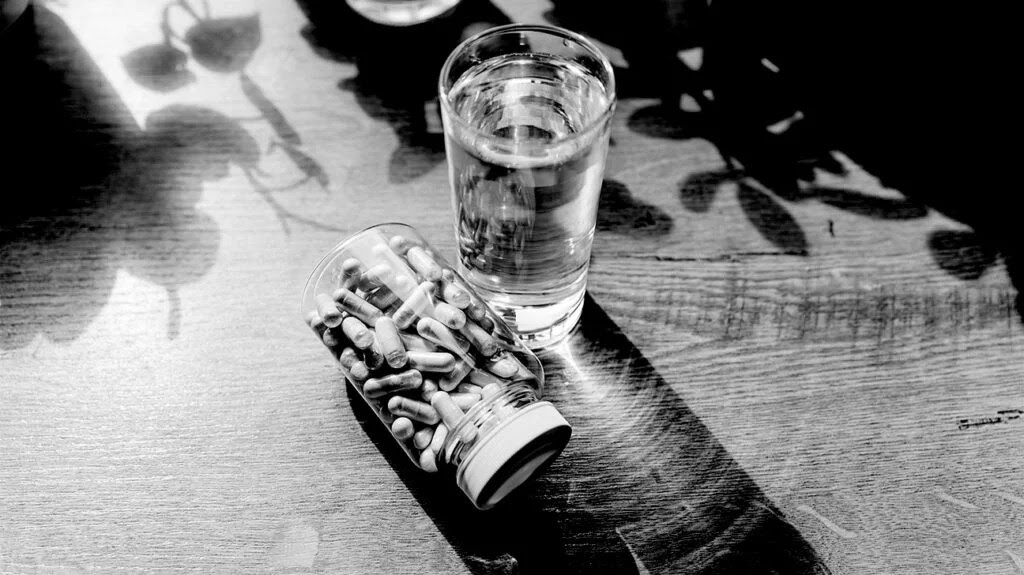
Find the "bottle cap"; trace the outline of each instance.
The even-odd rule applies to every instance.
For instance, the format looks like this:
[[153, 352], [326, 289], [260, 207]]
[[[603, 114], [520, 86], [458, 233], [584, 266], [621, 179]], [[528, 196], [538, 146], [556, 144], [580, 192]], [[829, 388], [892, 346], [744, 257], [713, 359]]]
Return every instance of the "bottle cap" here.
[[478, 509], [489, 509], [518, 487], [535, 475], [560, 454], [570, 438], [571, 428], [564, 418], [550, 402], [542, 401], [524, 408], [487, 435], [485, 439], [475, 446], [459, 467], [456, 478], [458, 484]]

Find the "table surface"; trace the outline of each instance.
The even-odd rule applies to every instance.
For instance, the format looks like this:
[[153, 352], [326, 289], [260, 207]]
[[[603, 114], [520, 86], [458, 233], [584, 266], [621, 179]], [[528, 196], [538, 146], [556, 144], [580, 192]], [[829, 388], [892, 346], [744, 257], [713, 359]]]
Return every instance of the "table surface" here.
[[[565, 345], [543, 354], [550, 396], [574, 427], [574, 438], [551, 469], [492, 512], [475, 512], [450, 483], [419, 473], [389, 441], [301, 321], [297, 299], [317, 259], [347, 234], [382, 220], [411, 222], [444, 254], [453, 254], [447, 170], [436, 133], [367, 88], [352, 60], [323, 48], [310, 32], [308, 2], [260, 1], [258, 36], [239, 36], [230, 55], [160, 52], [163, 0], [37, 2], [32, 26], [40, 45], [29, 65], [45, 83], [20, 90], [25, 108], [12, 111], [28, 129], [22, 154], [6, 165], [0, 259], [0, 573], [136, 572], [527, 573], [1024, 573], [1024, 334], [1003, 258], [978, 244], [971, 229], [891, 189], [839, 153], [846, 174], [816, 173], [799, 198], [782, 197], [730, 168], [684, 113], [669, 123], [652, 98], [622, 97], [616, 111], [582, 326]], [[500, 9], [515, 21], [543, 21], [543, 3], [502, 2]], [[188, 14], [171, 9], [172, 26], [188, 24]]]

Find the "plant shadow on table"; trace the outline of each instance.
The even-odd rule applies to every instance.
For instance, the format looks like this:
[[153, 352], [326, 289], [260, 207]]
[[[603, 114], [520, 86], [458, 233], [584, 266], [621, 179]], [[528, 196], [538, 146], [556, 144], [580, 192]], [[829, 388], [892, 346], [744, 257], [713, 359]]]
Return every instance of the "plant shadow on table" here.
[[[1017, 310], [1024, 320], [1024, 243], [1019, 213], [1008, 189], [1016, 179], [1016, 159], [999, 134], [1013, 134], [1019, 115], [1019, 90], [1004, 71], [1015, 67], [1009, 8], [982, 11], [927, 11], [880, 2], [859, 3], [854, 11], [844, 3], [800, 1], [785, 4], [731, 0], [713, 3], [640, 1], [632, 19], [659, 25], [620, 26], [579, 0], [556, 0], [556, 10], [566, 22], [580, 22], [628, 55], [648, 45], [664, 61], [674, 58], [678, 50], [697, 46], [703, 51], [700, 66], [678, 73], [677, 64], [654, 66], [656, 73], [678, 77], [664, 82], [696, 98], [699, 110], [683, 109], [674, 92], [661, 97], [659, 103], [635, 111], [626, 122], [631, 129], [651, 137], [679, 139], [704, 138], [717, 148], [727, 165], [723, 171], [693, 175], [680, 185], [683, 205], [696, 212], [708, 211], [719, 183], [739, 183], [740, 204], [758, 232], [786, 253], [800, 253], [807, 246], [800, 228], [785, 206], [790, 202], [819, 201], [866, 217], [900, 220], [922, 218], [933, 209], [971, 229], [935, 230], [924, 243], [938, 267], [963, 280], [978, 279], [1001, 258], [1017, 291]], [[904, 198], [894, 199], [815, 185], [817, 173], [844, 174], [844, 167], [834, 153], [838, 151]]]
[[408, 488], [473, 573], [630, 573], [713, 574], [758, 573], [817, 574], [830, 572], [811, 546], [772, 503], [598, 305], [588, 297], [582, 323], [566, 344], [540, 354], [547, 371], [546, 398], [554, 402], [575, 429], [568, 447], [549, 469], [489, 512], [476, 511], [448, 476], [429, 476], [413, 467], [356, 392], [349, 390], [349, 399], [356, 416]]
[[178, 289], [205, 276], [216, 260], [221, 235], [215, 220], [197, 207], [204, 182], [225, 177], [230, 164], [246, 163], [258, 148], [234, 123], [214, 111], [192, 106], [169, 106], [150, 115], [141, 129], [66, 25], [44, 6], [36, 6], [19, 21], [13, 35], [3, 37], [3, 72], [15, 88], [0, 95], [0, 109], [13, 112], [4, 134], [17, 144], [8, 148], [2, 191], [5, 204], [0, 221], [0, 298], [0, 351], [26, 347], [40, 334], [56, 343], [78, 339], [109, 301], [120, 269], [165, 289], [169, 303], [166, 336], [173, 339], [181, 332], [182, 314]]
[[317, 54], [331, 60], [355, 64], [359, 75], [339, 81], [339, 89], [354, 94], [357, 103], [370, 117], [388, 122], [398, 139], [398, 145], [389, 158], [389, 180], [394, 183], [404, 183], [422, 176], [444, 161], [444, 145], [436, 99], [438, 75], [446, 57], [461, 41], [479, 30], [509, 22], [508, 17], [487, 0], [463, 0], [452, 11], [433, 20], [413, 26], [388, 26], [370, 21], [351, 9], [346, 2], [331, 0], [296, 0], [309, 21], [301, 33]]
[[[716, 96], [719, 148], [736, 156], [758, 180], [784, 201], [815, 199], [873, 218], [902, 219], [924, 217], [931, 208], [971, 229], [937, 229], [927, 237], [927, 247], [937, 266], [963, 281], [977, 279], [1001, 258], [1017, 291], [1017, 312], [1024, 315], [1021, 216], [1006, 188], [1015, 178], [1016, 160], [991, 128], [1007, 124], [1019, 115], [1019, 100], [1003, 70], [1016, 65], [999, 29], [1011, 16], [1002, 9], [952, 14], [939, 11], [923, 14], [915, 8], [868, 2], [851, 15], [834, 5], [804, 2], [792, 15], [760, 5], [743, 7], [741, 3], [723, 3], [715, 17], [718, 43], [710, 46], [711, 80]], [[813, 185], [813, 169], [833, 171], [832, 151], [839, 151], [890, 189], [898, 190], [907, 200], [887, 200]], [[771, 115], [748, 95], [775, 92], [792, 107], [780, 133], [779, 114]], [[779, 71], [771, 80], [757, 79], [765, 58]], [[734, 39], [747, 36], [761, 50], [740, 47]], [[949, 29], [957, 29], [957, 51], [950, 53]], [[906, 40], [906, 30], [918, 30], [912, 43]], [[873, 30], [870, 42], [864, 40], [865, 28]], [[763, 129], [774, 122], [776, 134]]]
[[445, 157], [443, 134], [429, 131], [423, 100], [419, 98], [389, 95], [371, 83], [366, 82], [361, 75], [343, 80], [339, 84], [339, 88], [354, 95], [357, 103], [364, 112], [372, 118], [386, 121], [391, 127], [398, 139], [398, 146], [390, 155], [388, 167], [389, 182], [394, 183], [403, 183], [411, 181], [425, 174], [444, 161]]
[[634, 198], [628, 187], [620, 181], [607, 177], [602, 181], [596, 224], [597, 231], [651, 238], [662, 236], [670, 232], [673, 226], [673, 219], [661, 209]]
[[[276, 182], [259, 167], [261, 155], [257, 149], [245, 155], [244, 162], [236, 162], [254, 190], [274, 211], [285, 233], [290, 233], [290, 221], [319, 229], [336, 231], [340, 229], [290, 211], [278, 200], [277, 193], [298, 188], [310, 182], [329, 192], [330, 179], [325, 169], [304, 145], [302, 137], [280, 109], [247, 71], [262, 42], [262, 27], [260, 13], [256, 11], [233, 15], [214, 15], [209, 1], [169, 0], [164, 5], [161, 20], [152, 26], [154, 42], [136, 48], [122, 56], [122, 62], [130, 78], [142, 87], [159, 92], [173, 92], [197, 80], [196, 76], [189, 68], [193, 63], [215, 74], [238, 78], [241, 92], [258, 113], [257, 117], [244, 120], [266, 122], [274, 133], [265, 155], [279, 152], [284, 154], [295, 168], [295, 174], [287, 176], [284, 182]], [[255, 141], [238, 121], [224, 116], [213, 118], [211, 113], [206, 113], [212, 121], [205, 131], [191, 134], [196, 137], [211, 136], [217, 140], [220, 130], [258, 149]]]

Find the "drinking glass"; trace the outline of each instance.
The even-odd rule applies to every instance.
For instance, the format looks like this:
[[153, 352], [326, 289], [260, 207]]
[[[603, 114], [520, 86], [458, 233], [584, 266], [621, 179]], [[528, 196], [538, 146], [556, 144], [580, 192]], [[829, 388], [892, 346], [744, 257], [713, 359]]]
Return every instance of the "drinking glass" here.
[[582, 309], [609, 136], [609, 128], [615, 105], [615, 82], [610, 62], [593, 43], [577, 33], [553, 26], [514, 24], [487, 29], [462, 43], [450, 54], [440, 74], [439, 89], [455, 221], [459, 271], [531, 348], [547, 347], [563, 339], [578, 322]]
[[421, 23], [446, 13], [453, 9], [460, 0], [345, 0], [351, 8], [366, 18], [379, 24], [394, 26], [408, 26]]

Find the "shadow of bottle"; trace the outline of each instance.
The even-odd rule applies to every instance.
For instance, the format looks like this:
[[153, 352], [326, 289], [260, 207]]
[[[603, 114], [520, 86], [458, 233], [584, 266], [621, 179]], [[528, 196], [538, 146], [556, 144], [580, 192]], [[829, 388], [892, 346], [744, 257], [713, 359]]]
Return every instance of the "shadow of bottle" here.
[[447, 475], [430, 476], [414, 468], [355, 392], [349, 391], [350, 404], [369, 436], [375, 441], [414, 496], [473, 573], [684, 573], [717, 574], [754, 573], [818, 574], [830, 572], [811, 546], [776, 508], [594, 300], [587, 297], [581, 325], [565, 343], [541, 354], [547, 373], [546, 398], [556, 404], [575, 429], [568, 447], [546, 472], [488, 512], [475, 511]]

